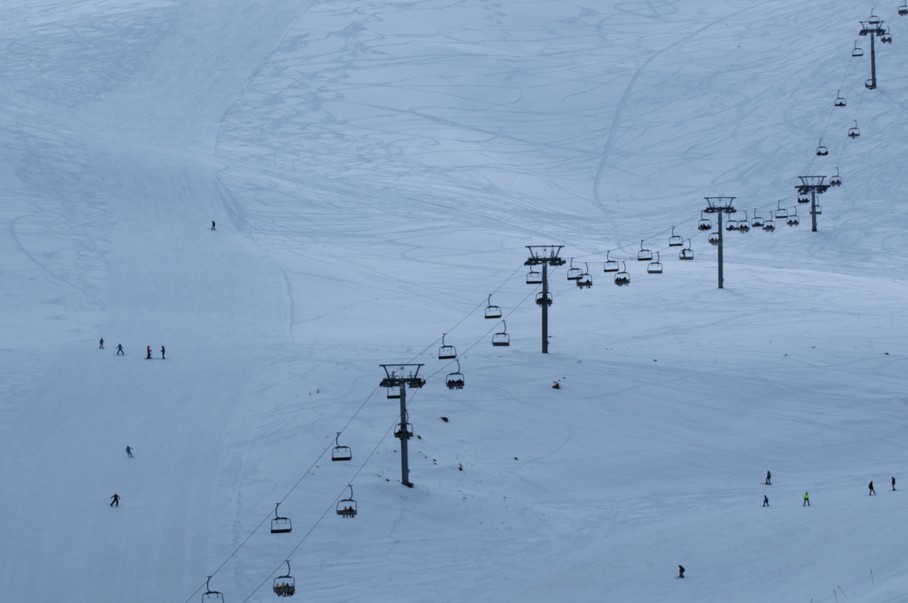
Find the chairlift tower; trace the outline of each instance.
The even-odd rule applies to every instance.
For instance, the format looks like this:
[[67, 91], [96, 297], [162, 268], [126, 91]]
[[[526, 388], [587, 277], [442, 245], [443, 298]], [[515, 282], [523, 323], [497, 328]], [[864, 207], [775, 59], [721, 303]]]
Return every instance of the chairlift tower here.
[[870, 38], [871, 78], [865, 82], [865, 87], [872, 90], [877, 87], [875, 56], [875, 37], [881, 37], [882, 42], [891, 42], [891, 36], [883, 26], [884, 21], [872, 14], [867, 21], [860, 21], [861, 25], [859, 35], [871, 37]]
[[703, 197], [709, 205], [703, 211], [707, 213], [717, 214], [718, 218], [718, 226], [717, 230], [718, 234], [718, 288], [723, 290], [724, 286], [723, 259], [723, 229], [722, 222], [724, 214], [732, 214], [737, 210], [732, 206], [732, 202], [737, 198], [733, 197]]
[[527, 246], [530, 255], [525, 264], [527, 266], [542, 266], [542, 293], [540, 306], [542, 311], [542, 353], [548, 354], [548, 307], [552, 302], [548, 289], [547, 270], [549, 266], [560, 266], [565, 264], [565, 260], [559, 257], [563, 245], [548, 245], [546, 246]]
[[822, 194], [828, 190], [829, 184], [824, 183], [826, 176], [798, 176], [802, 184], [796, 187], [798, 194], [803, 195], [810, 194], [811, 200], [810, 211], [812, 223], [811, 232], [817, 232], [817, 194]]
[[413, 435], [408, 421], [406, 403], [406, 388], [422, 388], [425, 384], [425, 380], [418, 376], [419, 371], [423, 364], [380, 364], [386, 374], [385, 378], [381, 381], [380, 386], [384, 388], [399, 388], [400, 396], [400, 421], [399, 428], [394, 435], [400, 439], [401, 455], [401, 481], [403, 485], [412, 488], [413, 484], [409, 481], [408, 454], [408, 439]]

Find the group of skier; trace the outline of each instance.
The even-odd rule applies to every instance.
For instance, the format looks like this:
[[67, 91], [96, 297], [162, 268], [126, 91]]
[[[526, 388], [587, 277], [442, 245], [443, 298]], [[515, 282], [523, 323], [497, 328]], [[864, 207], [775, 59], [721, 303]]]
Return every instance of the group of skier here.
[[[802, 506], [810, 506], [809, 492], [804, 491]], [[871, 480], [868, 485], [868, 495], [876, 495], [876, 493], [873, 482]], [[771, 485], [771, 472], [767, 471], [764, 483], [766, 485]], [[769, 501], [768, 496], [764, 494], [762, 507], [769, 507]], [[892, 491], [896, 491], [896, 479], [893, 475], [891, 478], [891, 487]]]
[[[116, 349], [116, 356], [124, 356], [125, 354], [122, 344], [118, 343]], [[149, 344], [146, 348], [146, 359], [152, 359], [152, 348]], [[166, 359], [166, 348], [162, 345], [160, 348], [161, 359]], [[102, 336], [99, 341], [99, 349], [104, 350], [104, 340]]]

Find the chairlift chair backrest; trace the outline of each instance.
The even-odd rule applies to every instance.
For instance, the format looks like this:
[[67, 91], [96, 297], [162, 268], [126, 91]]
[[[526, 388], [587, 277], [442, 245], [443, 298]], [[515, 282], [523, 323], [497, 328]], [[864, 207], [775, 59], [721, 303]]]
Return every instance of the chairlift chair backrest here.
[[855, 41], [854, 46], [852, 50], [852, 56], [855, 57], [859, 57], [863, 56], [863, 49], [861, 48], [857, 45], [857, 41]]
[[643, 247], [644, 240], [641, 240], [641, 244], [640, 249], [638, 252], [637, 259], [639, 261], [650, 261], [653, 259], [653, 255], [652, 251]]
[[652, 274], [663, 274], [663, 266], [660, 261], [660, 254], [658, 251], [656, 254], [656, 260], [650, 263], [647, 268], [647, 273]]
[[526, 284], [532, 285], [541, 284], [542, 282], [542, 273], [538, 271], [531, 270], [527, 273], [526, 280]]
[[570, 260], [570, 267], [567, 273], [567, 280], [576, 280], [580, 278], [583, 272], [578, 268], [573, 267], [573, 257]]
[[331, 461], [350, 461], [352, 458], [352, 449], [348, 446], [344, 445], [340, 445], [338, 439], [341, 432], [337, 432], [336, 439], [336, 444], [332, 451]]
[[223, 594], [217, 591], [210, 590], [210, 582], [211, 576], [208, 576], [206, 582], [206, 592], [202, 596], [202, 603], [223, 603], [224, 599]]
[[669, 240], [669, 247], [677, 247], [683, 245], [683, 239], [680, 235], [676, 235], [674, 232], [675, 227], [672, 225], [672, 233]]
[[774, 214], [776, 219], [787, 219], [789, 215], [787, 208], [781, 208], [781, 200], [777, 204], [777, 209]]
[[278, 508], [280, 503], [276, 503], [275, 510], [275, 516], [271, 523], [271, 533], [288, 533], [292, 532], [292, 524], [290, 518], [279, 516], [278, 513]]
[[506, 330], [506, 321], [502, 321], [503, 325], [503, 331], [493, 334], [492, 341], [492, 345], [496, 347], [506, 347], [510, 345], [510, 340], [509, 335]]

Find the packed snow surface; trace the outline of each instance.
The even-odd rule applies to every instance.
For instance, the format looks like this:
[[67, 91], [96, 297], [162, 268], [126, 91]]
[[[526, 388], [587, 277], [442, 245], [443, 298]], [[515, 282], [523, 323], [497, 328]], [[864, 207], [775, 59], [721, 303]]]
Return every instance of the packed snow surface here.
[[[898, 2], [747, 1], [362, 0], [6, 0], [0, 31], [0, 334], [0, 600], [25, 602], [202, 601], [206, 586], [229, 602], [273, 600], [272, 581], [291, 570], [298, 600], [335, 602], [602, 601], [888, 603], [908, 600], [908, 409], [906, 345], [908, 18], [898, 15]], [[724, 288], [717, 288], [717, 250], [697, 227], [712, 196], [734, 196], [734, 224], [797, 211], [799, 227], [776, 217], [776, 231], [724, 232]], [[411, 490], [401, 484], [398, 402], [381, 389], [382, 363], [421, 363], [425, 387], [407, 391]], [[559, 245], [567, 265], [550, 269], [549, 354], [541, 354], [539, 286], [526, 284], [528, 245]], [[814, 233], [808, 205], [796, 203], [798, 176], [835, 174], [844, 182], [822, 194]], [[875, 41], [878, 87], [870, 91], [870, 37], [857, 34], [873, 10], [889, 29], [894, 42]], [[463, 390], [444, 386], [459, 364], [436, 357], [443, 335], [457, 350]], [[614, 287], [606, 258], [625, 262], [631, 286]], [[590, 272], [594, 286], [582, 290], [565, 277], [571, 267]], [[649, 274], [639, 249], [657, 251], [664, 274]], [[353, 520], [337, 516], [335, 504], [350, 496], [359, 508]], [[275, 513], [292, 520], [292, 533], [269, 533]], [[331, 462], [337, 432], [354, 459]], [[505, 321], [483, 319], [490, 295]], [[508, 333], [510, 347], [490, 345], [495, 333]]]

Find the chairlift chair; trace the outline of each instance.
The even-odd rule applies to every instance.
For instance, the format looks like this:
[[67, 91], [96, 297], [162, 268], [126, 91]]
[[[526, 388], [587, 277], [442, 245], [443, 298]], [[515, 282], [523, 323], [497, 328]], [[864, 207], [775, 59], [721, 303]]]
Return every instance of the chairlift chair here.
[[719, 232], [715, 231], [717, 232], [711, 232], [708, 237], [708, 243], [714, 246], [718, 246], [720, 241], [720, 237]]
[[526, 284], [531, 285], [536, 285], [542, 283], [542, 273], [539, 271], [530, 270], [527, 274], [526, 279]]
[[755, 229], [759, 229], [763, 227], [764, 222], [763, 218], [758, 215], [756, 207], [754, 210], [754, 216], [751, 222], [751, 227]]
[[208, 576], [206, 582], [206, 592], [202, 596], [202, 603], [223, 603], [224, 599], [223, 594], [217, 591], [210, 590], [210, 582], [211, 576]]
[[678, 247], [683, 245], [683, 239], [680, 235], [676, 235], [674, 232], [675, 227], [672, 225], [672, 233], [668, 242], [669, 247]]
[[588, 270], [588, 263], [585, 264], [586, 269], [575, 282], [578, 288], [591, 288], [592, 284], [592, 278]]
[[610, 252], [611, 251], [607, 251], [607, 257], [604, 263], [603, 268], [603, 272], [609, 273], [612, 272], [618, 272], [619, 270], [618, 262], [615, 260], [611, 260], [609, 256]]
[[795, 212], [788, 217], [786, 222], [789, 227], [794, 227], [798, 226], [800, 222], [799, 218], [795, 207]]
[[506, 330], [506, 321], [502, 321], [503, 325], [503, 331], [493, 334], [492, 341], [492, 345], [496, 347], [506, 347], [510, 345], [510, 339], [509, 335]]
[[445, 383], [448, 389], [463, 389], [464, 385], [464, 376], [460, 371], [460, 367], [459, 360], [456, 360], [457, 364], [457, 371], [447, 374]]
[[567, 280], [575, 281], [579, 279], [582, 275], [582, 271], [578, 268], [573, 267], [573, 257], [570, 260], [570, 267], [567, 272]]
[[273, 590], [276, 595], [280, 597], [287, 597], [295, 595], [295, 580], [291, 573], [289, 562], [289, 560], [286, 560], [287, 566], [287, 574], [276, 577], [273, 583]]
[[647, 268], [647, 273], [652, 274], [663, 274], [663, 266], [660, 261], [660, 255], [658, 251], [656, 254], [656, 260], [650, 263]]
[[393, 434], [395, 438], [400, 439], [409, 439], [413, 437], [414, 433], [413, 428], [411, 423], [405, 422], [404, 424], [398, 423], [395, 425], [395, 429]]
[[641, 247], [637, 255], [637, 261], [650, 261], [653, 259], [653, 255], [652, 251], [643, 247], [644, 240], [641, 240]]
[[860, 131], [857, 124], [857, 123], [856, 119], [854, 122], [854, 126], [848, 129], [848, 137], [855, 139], [860, 136]]
[[836, 167], [835, 172], [830, 178], [829, 185], [833, 187], [837, 187], [842, 185], [842, 179], [840, 176], [838, 167]]
[[887, 44], [891, 44], [892, 42], [892, 37], [888, 27], [886, 29], [880, 37], [881, 44], [882, 43]]
[[824, 145], [822, 143], [822, 139], [820, 139], [819, 144], [816, 150], [816, 155], [819, 156], [827, 156], [828, 154], [828, 148]]
[[387, 399], [399, 399], [401, 396], [400, 387], [387, 387]]
[[777, 201], [777, 209], [774, 214], [776, 219], [787, 219], [789, 215], [787, 208], [781, 208], [781, 201]]
[[347, 498], [341, 499], [337, 502], [336, 509], [337, 515], [346, 518], [354, 518], [357, 513], [357, 504], [353, 496], [352, 484], [348, 484], [350, 491], [350, 496]]
[[545, 302], [547, 306], [551, 306], [553, 302], [553, 297], [551, 292], [545, 292], [545, 296], [543, 296], [543, 292], [537, 292], [535, 300], [537, 305], [542, 306], [544, 302], [542, 301], [545, 297]]
[[805, 204], [810, 203], [810, 197], [806, 195], [799, 195], [797, 198], [797, 202], [800, 204]]
[[454, 346], [445, 344], [445, 338], [446, 334], [443, 333], [442, 344], [439, 349], [438, 354], [438, 360], [446, 360], [455, 359], [457, 356], [456, 348]]
[[743, 234], [749, 232], [750, 228], [750, 225], [747, 213], [745, 209], [743, 220], [737, 220], [737, 231]]
[[333, 461], [350, 461], [352, 458], [352, 449], [348, 446], [344, 445], [340, 445], [338, 439], [341, 432], [337, 432], [336, 439], [336, 445], [333, 449], [331, 459]]
[[630, 276], [626, 269], [626, 262], [622, 262], [622, 270], [616, 273], [614, 279], [615, 285], [620, 286], [628, 286], [630, 283]]
[[818, 215], [822, 214], [822, 206], [818, 203], [816, 203], [813, 209], [813, 211], [814, 215]]
[[737, 230], [738, 226], [738, 222], [736, 219], [730, 218], [729, 218], [726, 223], [726, 231], [731, 232]]
[[852, 56], [855, 57], [862, 57], [864, 54], [863, 50], [860, 46], [859, 48], [857, 41], [855, 41], [854, 46], [852, 50]]
[[701, 218], [698, 223], [698, 231], [708, 231], [712, 229], [712, 225], [710, 220], [704, 216], [704, 212], [701, 211]]
[[840, 91], [837, 91], [837, 96], [834, 102], [834, 106], [837, 107], [844, 107], [846, 106], [846, 102], [845, 98], [841, 96]]
[[484, 319], [499, 319], [502, 315], [502, 311], [500, 307], [496, 305], [491, 305], [491, 294], [489, 294], [488, 297], [487, 305], [484, 311]]
[[762, 227], [765, 232], [774, 232], [775, 228], [775, 223], [771, 214], [770, 217], [765, 220]]
[[278, 508], [280, 503], [276, 503], [275, 510], [275, 516], [271, 522], [271, 533], [275, 534], [278, 533], [288, 533], [292, 532], [292, 526], [291, 521], [288, 517], [283, 517], [278, 514]]
[[694, 253], [691, 247], [690, 239], [687, 240], [687, 246], [682, 249], [679, 254], [679, 259], [686, 261], [692, 261], [694, 258]]
[[903, 16], [908, 16], [908, 3], [906, 3], [906, 0], [903, 0], [902, 4], [898, 7], [898, 15]]

